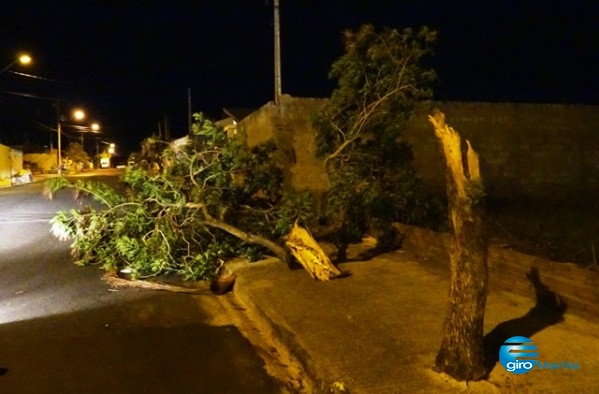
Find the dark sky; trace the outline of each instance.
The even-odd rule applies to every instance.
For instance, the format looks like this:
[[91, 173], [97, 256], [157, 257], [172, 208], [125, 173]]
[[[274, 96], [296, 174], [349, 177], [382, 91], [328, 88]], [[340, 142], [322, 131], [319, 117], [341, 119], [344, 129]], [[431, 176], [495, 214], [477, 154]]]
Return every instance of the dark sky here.
[[[43, 124], [53, 127], [57, 116], [51, 99], [62, 99], [65, 110], [77, 105], [85, 108], [91, 119], [101, 123], [106, 140], [116, 141], [125, 151], [136, 150], [143, 138], [158, 130], [158, 124], [168, 118], [171, 135], [177, 137], [187, 133], [187, 88], [191, 89], [192, 109], [218, 117], [223, 107], [258, 107], [273, 99], [273, 0], [119, 1], [3, 0], [0, 4], [0, 66], [8, 65], [20, 50], [28, 51], [35, 59], [35, 64], [27, 68], [16, 66], [10, 70], [42, 77], [37, 79], [8, 72], [0, 74], [0, 137], [2, 143], [17, 143], [24, 138], [49, 141], [51, 133]], [[366, 23], [399, 28], [426, 25], [439, 31], [436, 53], [431, 61], [439, 76], [434, 98], [442, 100], [545, 102], [599, 104], [599, 2], [572, 0], [451, 0], [281, 0], [282, 92], [295, 96], [327, 97], [335, 85], [328, 78], [329, 66], [343, 53], [339, 32]]]

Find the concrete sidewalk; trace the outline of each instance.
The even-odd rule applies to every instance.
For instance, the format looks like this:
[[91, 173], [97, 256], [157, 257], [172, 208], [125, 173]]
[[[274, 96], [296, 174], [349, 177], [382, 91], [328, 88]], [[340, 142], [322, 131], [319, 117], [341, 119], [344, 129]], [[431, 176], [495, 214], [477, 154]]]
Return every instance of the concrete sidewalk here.
[[[234, 291], [235, 298], [246, 307], [251, 317], [269, 325], [269, 333], [286, 346], [303, 367], [314, 386], [303, 392], [332, 392], [331, 387], [344, 387], [349, 393], [448, 393], [463, 392], [486, 393], [590, 393], [599, 391], [599, 325], [567, 313], [563, 322], [543, 328], [530, 337], [539, 349], [539, 360], [553, 362], [569, 361], [580, 364], [579, 370], [534, 370], [522, 375], [509, 374], [498, 362], [487, 381], [464, 384], [431, 371], [441, 340], [443, 320], [445, 315], [449, 280], [449, 273], [439, 265], [418, 261], [409, 252], [395, 251], [367, 261], [340, 264], [340, 268], [352, 274], [348, 277], [327, 282], [316, 282], [303, 270], [291, 271], [275, 258], [255, 263], [237, 262], [228, 267], [238, 276]], [[533, 294], [528, 298], [505, 292], [491, 292], [488, 298], [485, 332], [489, 332], [500, 323], [509, 322], [512, 329], [522, 323], [522, 333], [512, 332], [505, 338], [531, 331], [531, 323], [519, 318], [525, 315], [535, 303]]]

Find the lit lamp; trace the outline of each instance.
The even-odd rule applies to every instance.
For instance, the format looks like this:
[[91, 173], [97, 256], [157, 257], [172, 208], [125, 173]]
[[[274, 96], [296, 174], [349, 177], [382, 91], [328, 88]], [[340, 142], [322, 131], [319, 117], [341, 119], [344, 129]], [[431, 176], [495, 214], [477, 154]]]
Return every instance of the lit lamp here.
[[102, 143], [108, 146], [103, 152], [100, 157], [100, 167], [103, 168], [109, 168], [112, 155], [114, 155], [116, 150], [116, 146], [115, 144], [100, 140]]
[[73, 110], [70, 118], [65, 118], [61, 117], [60, 112], [60, 107], [58, 103], [56, 103], [57, 112], [58, 116], [57, 128], [58, 136], [58, 142], [57, 146], [58, 151], [57, 156], [58, 160], [57, 165], [58, 163], [58, 171], [60, 174], [61, 170], [62, 159], [61, 150], [61, 141], [62, 127], [62, 123], [71, 120], [81, 120], [85, 118], [85, 113], [82, 109], [77, 109]]
[[88, 132], [99, 133], [100, 127], [99, 123], [94, 123], [89, 126], [71, 126], [77, 128], [81, 133], [80, 137], [81, 143], [82, 148], [84, 148], [84, 134], [82, 133]]
[[14, 64], [20, 63], [23, 65], [27, 65], [31, 63], [32, 62], [32, 58], [28, 55], [26, 54], [22, 54], [15, 60], [9, 64], [0, 71], [0, 74], [6, 71], [11, 68]]

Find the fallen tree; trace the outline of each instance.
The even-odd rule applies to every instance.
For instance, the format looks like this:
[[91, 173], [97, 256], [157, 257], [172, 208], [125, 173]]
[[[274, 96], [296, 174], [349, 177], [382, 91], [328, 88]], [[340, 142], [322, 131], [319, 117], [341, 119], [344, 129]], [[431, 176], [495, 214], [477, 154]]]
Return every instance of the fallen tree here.
[[[147, 149], [153, 141], [145, 141], [145, 150], [154, 152], [152, 160], [135, 169], [128, 169], [122, 178], [124, 193], [111, 188], [105, 184], [87, 181], [72, 182], [63, 177], [49, 180], [44, 193], [50, 198], [61, 189], [72, 189], [79, 201], [88, 196], [98, 204], [59, 213], [52, 219], [52, 231], [59, 239], [72, 241], [71, 251], [77, 265], [100, 264], [106, 271], [125, 273], [135, 280], [174, 273], [186, 280], [212, 279], [219, 274], [224, 259], [240, 255], [254, 261], [267, 252], [290, 264], [297, 260], [315, 279], [328, 280], [341, 274], [322, 251], [309, 232], [301, 228], [315, 222], [311, 195], [283, 189], [282, 173], [271, 156], [277, 147], [270, 143], [249, 149], [239, 139], [231, 138], [199, 113], [194, 126], [194, 134], [187, 145], [180, 147], [169, 145], [162, 149]], [[297, 253], [309, 244], [314, 254]]]

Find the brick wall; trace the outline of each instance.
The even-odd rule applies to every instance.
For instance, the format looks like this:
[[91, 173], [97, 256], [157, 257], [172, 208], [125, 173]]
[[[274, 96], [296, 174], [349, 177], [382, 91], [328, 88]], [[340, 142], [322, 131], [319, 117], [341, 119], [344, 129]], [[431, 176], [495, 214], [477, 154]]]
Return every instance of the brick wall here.
[[497, 198], [565, 199], [578, 197], [590, 199], [599, 195], [599, 106], [543, 104], [434, 102], [429, 104], [422, 104], [413, 115], [404, 137], [412, 146], [417, 167], [424, 181], [439, 192], [445, 189], [444, 161], [436, 138], [427, 117], [434, 106], [446, 114], [446, 122], [471, 142], [481, 159], [481, 168], [487, 193]]
[[[416, 165], [423, 180], [434, 190], [440, 193], [445, 193], [445, 167], [439, 144], [427, 119], [433, 107], [439, 108], [446, 114], [447, 122], [469, 140], [480, 155], [482, 173], [487, 194], [500, 199], [534, 199], [599, 198], [599, 106], [543, 104], [453, 102], [432, 102], [421, 104], [414, 113], [403, 136], [411, 144]], [[285, 165], [287, 182], [295, 188], [321, 191], [326, 189], [327, 179], [322, 163], [314, 157], [314, 134], [309, 117], [326, 103], [326, 99], [296, 98], [284, 95], [279, 108], [270, 102], [240, 122], [238, 126], [251, 146], [273, 138], [281, 149], [279, 160]]]

